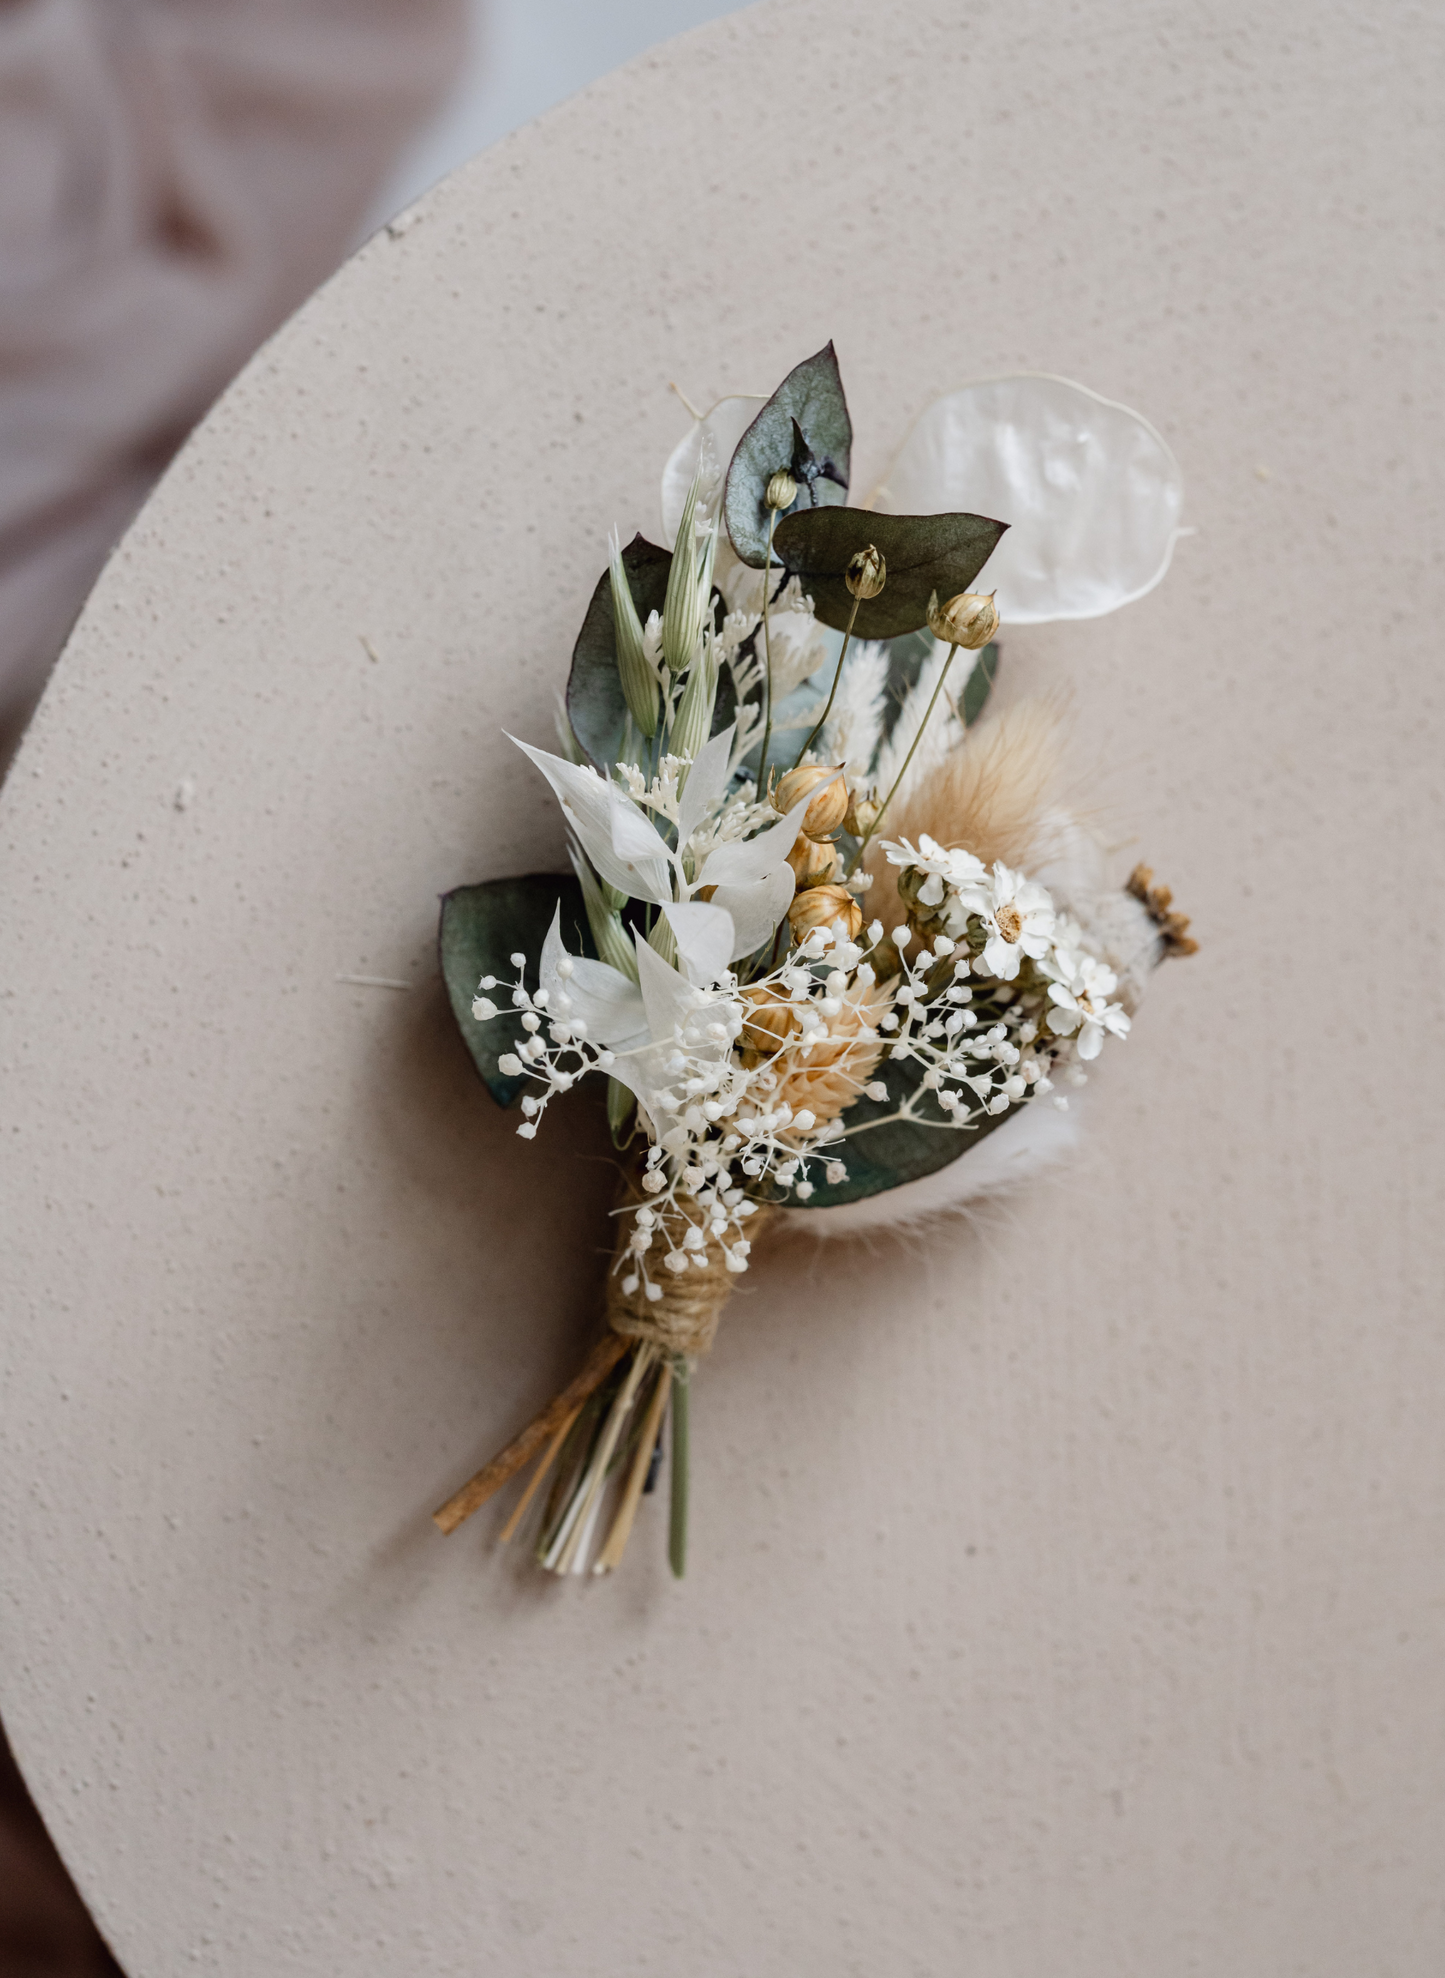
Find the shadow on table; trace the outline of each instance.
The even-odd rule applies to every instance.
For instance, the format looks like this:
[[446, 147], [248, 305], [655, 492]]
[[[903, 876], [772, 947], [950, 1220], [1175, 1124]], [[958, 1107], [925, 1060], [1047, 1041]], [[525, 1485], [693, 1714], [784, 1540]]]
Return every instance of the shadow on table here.
[[124, 1978], [122, 1973], [91, 1920], [39, 1817], [3, 1734], [0, 1729], [0, 1973], [5, 1978]]

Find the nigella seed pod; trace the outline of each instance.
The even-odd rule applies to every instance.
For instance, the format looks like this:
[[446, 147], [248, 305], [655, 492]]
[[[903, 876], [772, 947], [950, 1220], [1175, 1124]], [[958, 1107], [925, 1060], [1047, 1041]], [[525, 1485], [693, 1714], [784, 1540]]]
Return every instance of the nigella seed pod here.
[[896, 883], [898, 894], [909, 912], [911, 920], [921, 912], [926, 916], [931, 910], [920, 902], [920, 896], [930, 876], [915, 866], [906, 866], [898, 872]]
[[796, 481], [787, 470], [778, 470], [768, 480], [765, 496], [766, 506], [771, 510], [781, 511], [790, 508], [796, 499], [798, 490]]
[[855, 791], [851, 794], [844, 820], [844, 829], [853, 836], [862, 839], [871, 832], [880, 813], [880, 806], [872, 797]]
[[853, 940], [861, 930], [863, 918], [860, 905], [842, 885], [831, 883], [816, 886], [795, 894], [788, 916], [794, 940], [800, 943], [816, 930], [831, 928], [835, 922], [841, 922], [845, 937]]
[[821, 784], [827, 783], [805, 812], [802, 829], [808, 838], [825, 839], [842, 824], [847, 813], [849, 800], [845, 778], [831, 766], [813, 764], [794, 768], [782, 777], [772, 794], [773, 807], [785, 813]]
[[881, 594], [886, 582], [886, 561], [875, 545], [870, 544], [851, 558], [845, 574], [845, 581], [851, 596], [862, 601], [870, 600]]
[[753, 1066], [762, 1058], [770, 1057], [800, 1033], [800, 1017], [790, 998], [773, 987], [754, 985], [740, 992], [748, 1011], [738, 1038], [744, 1063]]
[[836, 848], [829, 842], [816, 842], [806, 834], [801, 834], [787, 857], [795, 876], [795, 889], [800, 892], [832, 881], [838, 872], [839, 858]]
[[934, 636], [947, 644], [976, 651], [987, 645], [999, 628], [1000, 619], [994, 600], [995, 594], [959, 593], [940, 606], [936, 591], [930, 598], [927, 623]]

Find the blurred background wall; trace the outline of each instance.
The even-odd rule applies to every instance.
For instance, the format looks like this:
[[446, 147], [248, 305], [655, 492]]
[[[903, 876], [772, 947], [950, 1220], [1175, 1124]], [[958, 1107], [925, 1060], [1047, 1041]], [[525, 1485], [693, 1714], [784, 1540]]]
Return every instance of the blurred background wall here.
[[372, 209], [370, 230], [384, 222], [462, 161], [656, 43], [739, 9], [725, 0], [466, 0], [469, 30], [466, 55], [450, 99], [407, 148]]
[[[0, 0], [0, 776], [8, 765], [52, 665], [105, 559], [186, 433], [253, 351], [366, 236], [467, 157], [656, 42], [732, 10], [716, 0]], [[100, 1978], [117, 1972], [47, 1838], [0, 1732], [0, 1978]]]
[[0, 0], [0, 774], [9, 759], [73, 619], [107, 555], [180, 440], [257, 345], [374, 229], [466, 157], [657, 41], [730, 10], [714, 0], [169, 0]]

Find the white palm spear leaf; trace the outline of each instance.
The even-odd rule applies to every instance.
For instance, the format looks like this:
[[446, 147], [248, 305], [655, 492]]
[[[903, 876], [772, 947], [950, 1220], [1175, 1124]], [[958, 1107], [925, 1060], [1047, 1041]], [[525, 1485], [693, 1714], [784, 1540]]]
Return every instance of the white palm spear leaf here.
[[[678, 815], [689, 823], [673, 850], [642, 810], [623, 790], [592, 771], [518, 741], [518, 745], [548, 781], [581, 848], [601, 878], [630, 897], [667, 908], [686, 904], [705, 909], [710, 903], [690, 901], [702, 886], [715, 888], [708, 913], [695, 910], [671, 925], [685, 949], [688, 974], [704, 980], [722, 946], [725, 919], [731, 922], [730, 962], [753, 952], [772, 936], [792, 900], [795, 882], [787, 860], [817, 789], [810, 790], [782, 819], [750, 839], [725, 841], [705, 849], [689, 874], [683, 855], [694, 832], [724, 801], [733, 735], [731, 728], [704, 745], [684, 787]], [[693, 780], [701, 770], [701, 781], [691, 804]]]
[[732, 748], [736, 733], [735, 723], [706, 742], [699, 751], [689, 770], [680, 801], [678, 816], [678, 844], [685, 844], [692, 835], [724, 801], [732, 771]]
[[662, 911], [673, 932], [680, 963], [688, 981], [697, 986], [708, 986], [718, 981], [736, 956], [737, 934], [734, 919], [730, 912], [714, 903], [681, 902], [664, 906]]
[[[544, 940], [539, 963], [539, 991], [544, 991], [554, 1012], [561, 998], [570, 1006], [564, 1018], [595, 1042], [618, 1050], [632, 1048], [649, 1041], [647, 1014], [639, 985], [611, 965], [582, 956], [571, 956], [562, 939], [559, 904]], [[557, 964], [569, 960], [571, 969], [564, 977]]]
[[731, 915], [734, 925], [733, 961], [752, 953], [769, 939], [789, 908], [795, 893], [795, 875], [786, 861], [795, 844], [809, 806], [827, 785], [816, 785], [776, 823], [750, 840], [726, 842], [711, 849], [701, 869], [698, 883], [715, 887], [711, 902]]
[[878, 506], [886, 512], [913, 514], [959, 509], [988, 514], [1012, 525], [987, 563], [982, 582], [995, 591], [1004, 625], [1090, 618], [1107, 614], [1152, 590], [1166, 572], [1178, 534], [1184, 492], [1179, 464], [1165, 440], [1144, 417], [1067, 379], [1038, 372], [979, 381], [938, 399], [920, 414], [878, 491]]
[[605, 781], [590, 767], [575, 765], [509, 736], [547, 779], [574, 834], [600, 877], [625, 895], [659, 905], [673, 899], [672, 856], [669, 847], [643, 813], [616, 785]]
[[[635, 942], [640, 984], [608, 964], [569, 954], [561, 937], [559, 905], [544, 941], [539, 965], [539, 990], [546, 993], [548, 1016], [581, 1030], [592, 1043], [606, 1046], [614, 1054], [605, 1065], [611, 1076], [631, 1092], [653, 1121], [662, 1122], [667, 1112], [661, 1101], [678, 1072], [681, 1053], [694, 1075], [726, 1060], [736, 1024], [718, 1024], [718, 1012], [726, 1000], [711, 997], [670, 966], [644, 941]], [[670, 912], [713, 914], [706, 906], [674, 908]]]

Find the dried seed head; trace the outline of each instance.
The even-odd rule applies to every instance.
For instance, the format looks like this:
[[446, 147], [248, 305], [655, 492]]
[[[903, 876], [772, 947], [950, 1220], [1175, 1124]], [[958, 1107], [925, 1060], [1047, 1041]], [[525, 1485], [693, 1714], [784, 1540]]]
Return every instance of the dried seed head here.
[[754, 1065], [762, 1058], [772, 1056], [778, 1049], [800, 1033], [800, 1017], [788, 996], [774, 987], [754, 985], [741, 990], [741, 997], [748, 1009], [739, 1038], [744, 1065]]
[[1198, 942], [1187, 933], [1191, 920], [1172, 908], [1172, 891], [1167, 887], [1153, 885], [1153, 869], [1141, 863], [1134, 868], [1124, 889], [1143, 904], [1158, 927], [1164, 943], [1164, 955], [1187, 956], [1198, 951]]
[[855, 554], [849, 562], [845, 576], [846, 586], [853, 598], [866, 601], [877, 597], [884, 588], [886, 580], [886, 563], [883, 556], [873, 544]]
[[988, 644], [998, 630], [1000, 621], [993, 594], [959, 593], [940, 606], [936, 591], [929, 600], [928, 626], [937, 638], [951, 645], [977, 651]]
[[796, 481], [787, 470], [779, 470], [772, 475], [767, 484], [765, 499], [766, 506], [772, 510], [780, 511], [790, 508], [797, 497], [798, 490]]
[[929, 881], [929, 875], [918, 867], [911, 865], [901, 869], [897, 874], [896, 885], [899, 896], [908, 912], [910, 923], [925, 921], [933, 918], [938, 908], [922, 904], [920, 894]]
[[855, 791], [850, 797], [848, 808], [844, 820], [844, 828], [852, 835], [860, 839], [867, 836], [876, 822], [881, 808], [872, 797]]
[[848, 811], [848, 792], [845, 778], [831, 766], [814, 764], [794, 768], [781, 778], [772, 796], [773, 807], [783, 812], [790, 810], [812, 790], [825, 783], [829, 786], [821, 790], [804, 815], [802, 830], [809, 838], [820, 839], [827, 837], [841, 825]]
[[827, 929], [840, 920], [846, 937], [853, 940], [861, 930], [863, 917], [861, 907], [845, 887], [834, 882], [812, 887], [796, 894], [789, 911], [789, 922], [795, 941], [802, 942], [817, 929]]
[[796, 890], [801, 891], [832, 881], [838, 872], [839, 858], [836, 848], [829, 842], [818, 843], [805, 834], [801, 833], [788, 857], [788, 862], [794, 872]]

